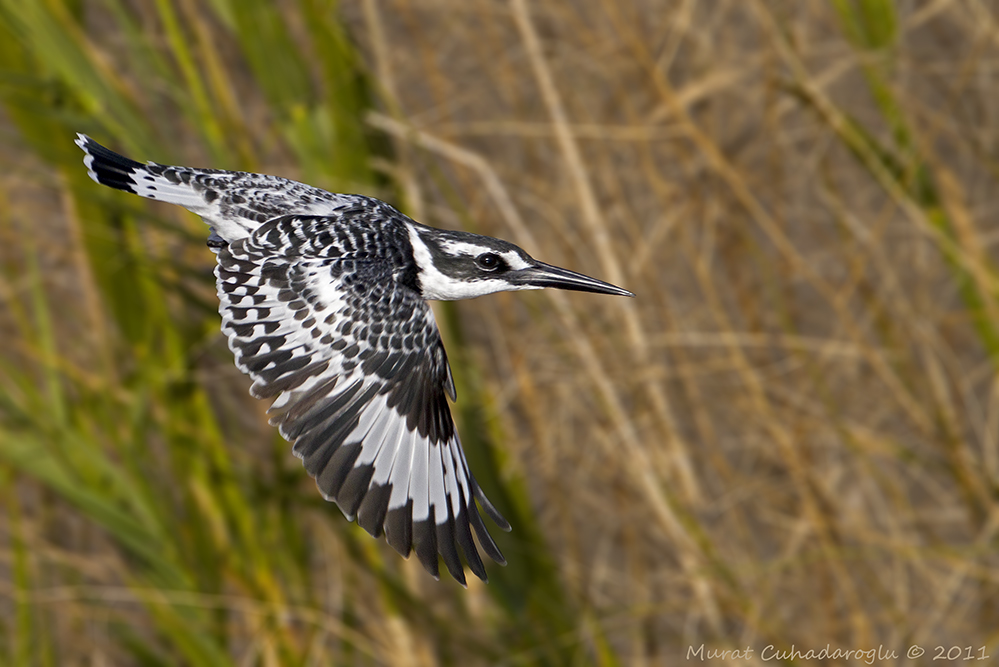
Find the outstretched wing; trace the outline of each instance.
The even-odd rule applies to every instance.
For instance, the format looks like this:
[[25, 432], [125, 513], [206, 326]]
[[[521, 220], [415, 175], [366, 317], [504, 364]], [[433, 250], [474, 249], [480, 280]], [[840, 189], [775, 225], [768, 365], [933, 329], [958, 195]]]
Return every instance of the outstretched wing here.
[[510, 527], [482, 494], [467, 465], [445, 396], [455, 394], [443, 345], [431, 310], [415, 290], [398, 280], [405, 267], [374, 250], [370, 235], [370, 227], [352, 234], [349, 218], [287, 216], [265, 222], [248, 237], [218, 248], [217, 280], [222, 326], [240, 369], [254, 379], [250, 393], [259, 398], [274, 398], [271, 421], [291, 443], [326, 499], [335, 501], [350, 521], [355, 520], [376, 538], [384, 531], [387, 541], [405, 557], [413, 550], [427, 570], [437, 578], [439, 553], [453, 577], [464, 584], [464, 574], [456, 545], [460, 545], [471, 570], [483, 580], [487, 576], [469, 530], [474, 529], [485, 553], [498, 562], [505, 562], [476, 509], [475, 498], [504, 531]]
[[84, 162], [92, 179], [101, 184], [149, 198], [182, 206], [202, 217], [227, 242], [248, 236], [258, 226], [267, 220], [283, 215], [331, 215], [366, 198], [355, 195], [336, 194], [281, 177], [243, 172], [171, 166], [150, 162], [144, 164], [121, 155], [99, 144], [86, 135], [78, 134], [75, 142], [85, 153]]

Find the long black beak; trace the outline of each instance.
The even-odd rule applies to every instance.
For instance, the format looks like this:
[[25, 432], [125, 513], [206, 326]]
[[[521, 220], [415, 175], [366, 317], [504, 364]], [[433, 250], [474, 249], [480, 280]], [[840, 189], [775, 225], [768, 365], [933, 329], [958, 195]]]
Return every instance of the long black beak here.
[[513, 282], [539, 288], [553, 288], [621, 296], [634, 297], [633, 293], [608, 283], [565, 269], [539, 262], [533, 266], [508, 274], [508, 278]]

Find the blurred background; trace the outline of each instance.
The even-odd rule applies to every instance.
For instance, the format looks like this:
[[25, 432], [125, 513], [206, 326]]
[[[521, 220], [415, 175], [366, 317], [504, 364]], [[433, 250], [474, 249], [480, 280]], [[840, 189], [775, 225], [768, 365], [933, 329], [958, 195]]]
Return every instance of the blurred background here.
[[[694, 649], [755, 649], [754, 664], [765, 647], [894, 650], [877, 664], [929, 664], [999, 654], [999, 276], [997, 272], [999, 148], [999, 9], [993, 1], [890, 0], [550, 0], [210, 0], [0, 0], [0, 663], [6, 665], [677, 664]], [[510, 565], [489, 567], [490, 583], [436, 581], [326, 504], [248, 390], [220, 334], [206, 226], [186, 211], [99, 187], [88, 179], [73, 139], [78, 130], [135, 159], [278, 174], [332, 190], [377, 195], [424, 223], [507, 238], [541, 259], [621, 285], [638, 294], [634, 300], [573, 293], [504, 294], [436, 306], [460, 396], [454, 408], [471, 467], [514, 530], [496, 537]], [[905, 658], [911, 643], [927, 650], [919, 660]]]

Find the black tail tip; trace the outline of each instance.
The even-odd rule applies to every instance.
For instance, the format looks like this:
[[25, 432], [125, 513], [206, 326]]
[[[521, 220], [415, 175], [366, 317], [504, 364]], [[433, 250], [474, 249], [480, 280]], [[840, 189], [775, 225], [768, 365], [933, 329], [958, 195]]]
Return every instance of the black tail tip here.
[[134, 186], [136, 182], [132, 176], [136, 171], [144, 168], [143, 164], [116, 153], [98, 143], [88, 136], [78, 132], [74, 143], [85, 152], [84, 163], [88, 170], [88, 174], [92, 180], [103, 185], [132, 193], [136, 193]]

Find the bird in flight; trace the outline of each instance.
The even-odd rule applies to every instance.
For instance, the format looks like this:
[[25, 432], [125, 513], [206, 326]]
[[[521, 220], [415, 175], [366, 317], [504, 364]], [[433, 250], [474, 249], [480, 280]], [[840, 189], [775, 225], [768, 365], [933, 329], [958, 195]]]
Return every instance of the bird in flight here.
[[249, 392], [258, 399], [273, 399], [270, 421], [292, 445], [323, 496], [377, 539], [384, 532], [387, 542], [405, 558], [413, 551], [429, 573], [439, 580], [439, 555], [453, 578], [466, 585], [458, 545], [471, 571], [485, 582], [486, 571], [471, 534], [473, 529], [484, 552], [500, 565], [505, 563], [474, 502], [504, 531], [511, 527], [485, 496], [468, 467], [446, 398], [457, 400], [450, 367], [428, 300], [462, 300], [501, 291], [552, 288], [626, 296], [633, 293], [584, 275], [537, 261], [511, 242], [465, 232], [435, 229], [418, 223], [382, 201], [365, 196], [333, 193], [277, 176], [136, 162], [104, 147], [80, 133], [75, 142], [84, 152], [89, 176], [97, 183], [152, 199], [179, 205], [200, 216], [211, 227], [207, 245], [217, 254], [216, 274], [222, 327], [238, 368], [254, 381]]

